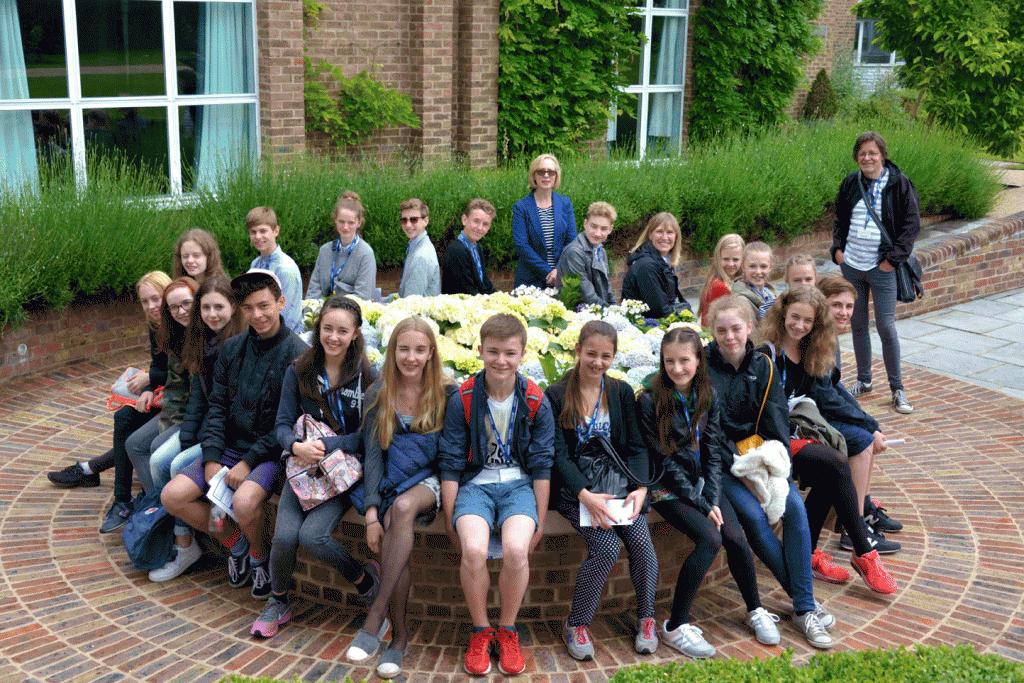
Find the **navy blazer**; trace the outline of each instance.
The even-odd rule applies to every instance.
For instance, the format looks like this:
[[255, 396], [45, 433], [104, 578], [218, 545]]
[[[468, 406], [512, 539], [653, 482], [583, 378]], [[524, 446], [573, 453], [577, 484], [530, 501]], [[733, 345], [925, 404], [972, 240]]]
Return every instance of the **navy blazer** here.
[[[546, 278], [552, 267], [548, 263], [546, 246], [534, 194], [532, 191], [513, 206], [512, 235], [518, 258], [515, 275], [514, 286], [526, 285], [547, 288]], [[569, 198], [554, 191], [552, 195], [555, 227], [554, 236], [554, 262], [557, 263], [563, 249], [577, 237], [576, 221], [572, 204]]]

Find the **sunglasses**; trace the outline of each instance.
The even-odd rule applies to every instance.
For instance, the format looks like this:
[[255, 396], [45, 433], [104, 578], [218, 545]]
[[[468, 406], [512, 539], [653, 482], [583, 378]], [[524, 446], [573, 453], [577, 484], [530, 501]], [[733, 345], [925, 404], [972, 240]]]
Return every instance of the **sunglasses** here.
[[406, 224], [416, 225], [423, 217], [413, 216], [411, 217], [401, 217], [400, 221], [403, 225]]
[[551, 176], [557, 176], [558, 172], [553, 169], [539, 169], [535, 171], [535, 175], [540, 176], [546, 177]]

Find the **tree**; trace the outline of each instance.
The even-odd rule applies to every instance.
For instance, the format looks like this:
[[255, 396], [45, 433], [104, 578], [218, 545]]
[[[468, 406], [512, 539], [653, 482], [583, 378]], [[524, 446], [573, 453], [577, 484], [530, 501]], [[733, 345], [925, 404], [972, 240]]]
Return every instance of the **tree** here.
[[920, 105], [930, 120], [972, 136], [993, 153], [1010, 156], [1024, 149], [1024, 58], [1024, 0], [862, 0], [854, 9], [861, 16], [879, 19], [879, 43], [885, 50], [897, 52], [907, 64], [896, 72], [902, 85], [918, 91]]

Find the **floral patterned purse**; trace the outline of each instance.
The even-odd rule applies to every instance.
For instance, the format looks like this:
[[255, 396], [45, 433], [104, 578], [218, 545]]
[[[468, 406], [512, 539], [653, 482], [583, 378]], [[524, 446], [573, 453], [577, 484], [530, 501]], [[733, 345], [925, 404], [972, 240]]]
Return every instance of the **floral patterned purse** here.
[[[286, 464], [286, 477], [303, 510], [307, 511], [344, 492], [350, 488], [362, 478], [362, 464], [356, 456], [344, 453], [339, 449], [327, 455], [316, 465], [311, 467], [302, 465], [294, 455], [288, 457]], [[299, 441], [311, 441], [336, 435], [330, 427], [307, 414], [298, 417], [294, 427], [294, 434]]]

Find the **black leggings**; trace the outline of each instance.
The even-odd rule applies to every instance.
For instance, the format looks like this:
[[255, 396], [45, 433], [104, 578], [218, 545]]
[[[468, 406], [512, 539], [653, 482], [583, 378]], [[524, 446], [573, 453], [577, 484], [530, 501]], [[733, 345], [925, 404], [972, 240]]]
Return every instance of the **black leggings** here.
[[[137, 411], [133, 406], [125, 406], [115, 411], [114, 418], [112, 458], [115, 470], [114, 485], [114, 497], [115, 501], [127, 503], [132, 500], [131, 489], [134, 469], [126, 449], [126, 442], [129, 436], [148, 422], [159, 413], [159, 409], [144, 413]], [[105, 458], [106, 454], [100, 458]]]
[[657, 502], [652, 506], [666, 521], [692, 539], [696, 546], [683, 563], [677, 579], [669, 625], [670, 631], [689, 621], [692, 602], [703, 579], [722, 546], [725, 546], [729, 567], [749, 612], [761, 606], [751, 551], [732, 507], [727, 498], [723, 494], [719, 503], [723, 521], [721, 530], [717, 529], [708, 517], [687, 500], [680, 499]]
[[867, 529], [861, 514], [862, 500], [859, 504], [848, 461], [841, 453], [824, 444], [814, 442], [806, 445], [792, 456], [793, 476], [799, 479], [802, 487], [811, 487], [805, 499], [805, 505], [811, 537], [811, 549], [816, 548], [822, 528], [830, 510], [834, 506], [839, 519], [851, 539], [855, 554], [859, 556], [871, 551], [867, 538]]

